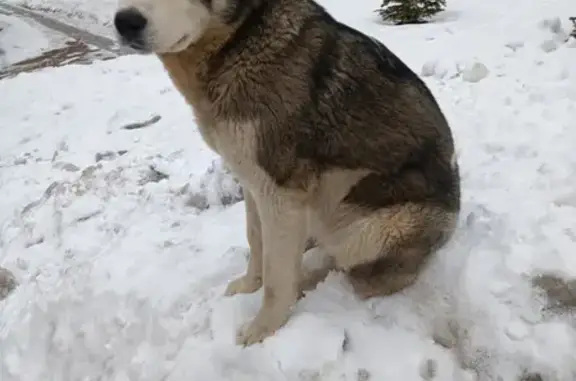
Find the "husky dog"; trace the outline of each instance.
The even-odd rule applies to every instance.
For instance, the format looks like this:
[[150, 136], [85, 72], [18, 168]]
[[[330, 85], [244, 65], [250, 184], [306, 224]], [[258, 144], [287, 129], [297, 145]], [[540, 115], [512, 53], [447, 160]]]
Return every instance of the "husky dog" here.
[[256, 317], [238, 331], [237, 342], [245, 346], [262, 341], [284, 325], [303, 288], [316, 284], [302, 269], [302, 255], [308, 242], [313, 242], [332, 259], [333, 268], [346, 273], [356, 293], [362, 298], [385, 295], [400, 291], [414, 282], [427, 259], [452, 236], [460, 208], [460, 180], [451, 130], [433, 95], [419, 77], [381, 43], [337, 21], [313, 0], [121, 0], [114, 21], [120, 41], [144, 53], [156, 53], [174, 84], [193, 109], [200, 132], [208, 145], [219, 154], [239, 179], [245, 196], [247, 235], [251, 253], [246, 274], [228, 284], [226, 294], [251, 293], [263, 287], [263, 303]]

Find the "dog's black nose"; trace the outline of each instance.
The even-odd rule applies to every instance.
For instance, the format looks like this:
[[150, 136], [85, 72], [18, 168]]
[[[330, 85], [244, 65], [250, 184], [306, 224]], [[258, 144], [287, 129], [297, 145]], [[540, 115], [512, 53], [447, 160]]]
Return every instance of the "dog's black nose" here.
[[114, 20], [114, 24], [119, 34], [123, 37], [128, 40], [132, 40], [140, 38], [142, 32], [146, 26], [147, 20], [138, 10], [131, 8], [117, 11]]

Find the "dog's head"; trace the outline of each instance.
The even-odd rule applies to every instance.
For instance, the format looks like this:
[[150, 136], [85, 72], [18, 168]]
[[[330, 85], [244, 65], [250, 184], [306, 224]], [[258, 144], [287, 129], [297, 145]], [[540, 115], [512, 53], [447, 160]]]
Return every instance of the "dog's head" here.
[[200, 39], [211, 25], [216, 21], [223, 22], [231, 7], [237, 8], [243, 0], [119, 0], [119, 7], [114, 18], [114, 24], [119, 38], [122, 43], [142, 52], [171, 53], [182, 51]]

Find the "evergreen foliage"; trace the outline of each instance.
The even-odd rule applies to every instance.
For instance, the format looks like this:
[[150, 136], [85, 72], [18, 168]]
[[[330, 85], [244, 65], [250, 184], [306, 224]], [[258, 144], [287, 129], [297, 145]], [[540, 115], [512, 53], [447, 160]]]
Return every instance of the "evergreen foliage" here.
[[384, 21], [390, 21], [399, 24], [405, 24], [422, 23], [427, 22], [427, 19], [441, 11], [446, 7], [446, 0], [384, 0], [378, 12]]

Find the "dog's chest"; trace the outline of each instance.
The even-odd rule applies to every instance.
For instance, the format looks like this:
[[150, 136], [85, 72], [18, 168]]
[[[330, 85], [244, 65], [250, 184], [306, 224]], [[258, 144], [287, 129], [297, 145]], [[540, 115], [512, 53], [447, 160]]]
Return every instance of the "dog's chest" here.
[[209, 125], [200, 123], [199, 128], [201, 134], [204, 140], [209, 147], [221, 156], [234, 172], [244, 180], [250, 182], [257, 180], [252, 178], [260, 170], [256, 160], [256, 123], [216, 122]]

